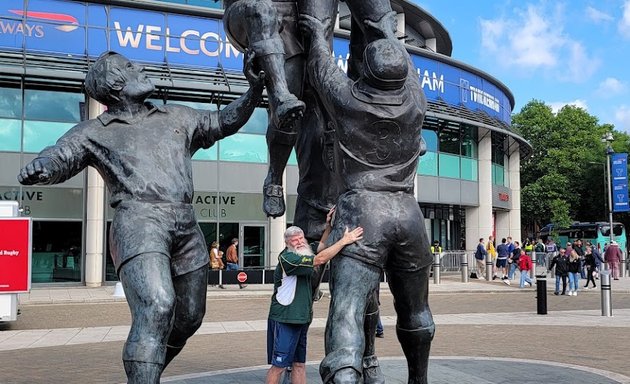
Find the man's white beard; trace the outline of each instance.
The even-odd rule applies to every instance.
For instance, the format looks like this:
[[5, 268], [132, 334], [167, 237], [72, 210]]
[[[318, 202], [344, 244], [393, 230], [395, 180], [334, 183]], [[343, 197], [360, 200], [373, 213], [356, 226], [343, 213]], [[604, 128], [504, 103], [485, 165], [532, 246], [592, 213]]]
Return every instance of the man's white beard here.
[[290, 251], [301, 256], [314, 256], [314, 253], [309, 245], [305, 247], [300, 249], [294, 248], [289, 248], [289, 252]]

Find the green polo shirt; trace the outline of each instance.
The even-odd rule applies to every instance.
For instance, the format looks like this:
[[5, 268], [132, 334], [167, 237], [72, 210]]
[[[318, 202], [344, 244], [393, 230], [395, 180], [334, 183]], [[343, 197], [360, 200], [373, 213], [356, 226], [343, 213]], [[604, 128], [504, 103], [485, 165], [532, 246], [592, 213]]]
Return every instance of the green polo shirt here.
[[[305, 256], [296, 254], [285, 249], [279, 256], [279, 261], [274, 273], [274, 292], [272, 297], [269, 315], [269, 319], [284, 323], [299, 324], [309, 324], [312, 320], [312, 294], [311, 277], [314, 270], [313, 268], [314, 256]], [[296, 291], [293, 302], [286, 306], [282, 305], [276, 300], [276, 296], [278, 289], [282, 282], [283, 268], [287, 275], [297, 275]], [[315, 253], [319, 243], [312, 243], [311, 247]]]

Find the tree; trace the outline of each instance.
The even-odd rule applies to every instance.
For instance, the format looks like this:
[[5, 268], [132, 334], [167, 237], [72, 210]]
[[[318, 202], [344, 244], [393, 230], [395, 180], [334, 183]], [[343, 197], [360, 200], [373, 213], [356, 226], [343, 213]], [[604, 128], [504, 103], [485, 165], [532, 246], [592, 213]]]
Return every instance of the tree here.
[[[584, 109], [573, 106], [566, 106], [556, 113], [542, 101], [532, 100], [512, 117], [513, 126], [533, 145], [533, 155], [521, 162], [521, 206], [523, 223], [528, 233], [535, 233], [545, 224], [552, 223], [556, 226], [567, 226], [572, 220], [581, 221], [600, 221], [607, 218], [603, 203], [606, 198], [603, 172], [606, 162], [606, 144], [601, 141], [602, 135], [607, 132], [613, 132], [613, 126], [605, 124], [600, 126], [597, 118], [588, 114]], [[612, 147], [626, 153], [629, 146], [627, 133], [614, 132], [616, 139]]]

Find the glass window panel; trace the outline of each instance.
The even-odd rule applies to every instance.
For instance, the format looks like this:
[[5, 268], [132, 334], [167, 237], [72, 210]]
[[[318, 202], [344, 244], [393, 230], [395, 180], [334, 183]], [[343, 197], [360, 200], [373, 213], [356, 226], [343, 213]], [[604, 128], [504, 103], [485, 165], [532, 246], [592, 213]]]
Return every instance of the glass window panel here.
[[32, 248], [32, 283], [66, 282], [70, 281], [77, 282], [81, 281], [82, 269], [82, 222], [34, 221], [33, 225]]
[[238, 131], [244, 133], [266, 134], [267, 127], [268, 123], [268, 114], [266, 109], [260, 108], [256, 108], [248, 122]]
[[46, 147], [55, 144], [58, 139], [71, 128], [76, 124], [70, 123], [49, 122], [41, 121], [24, 121], [24, 152], [39, 152]]
[[17, 88], [0, 88], [0, 117], [17, 118], [21, 119], [22, 116], [21, 89]]
[[11, 151], [18, 152], [20, 151], [21, 125], [21, 120], [0, 119], [0, 151]]
[[465, 157], [461, 157], [461, 179], [465, 180], [478, 181], [478, 167], [477, 169], [478, 164], [477, 160], [471, 159]]
[[427, 151], [431, 151], [436, 152], [438, 151], [438, 143], [437, 132], [432, 130], [427, 129], [423, 129], [422, 132], [422, 136], [427, 146]]
[[84, 95], [79, 93], [73, 93], [36, 90], [25, 90], [25, 117], [32, 120], [49, 120], [63, 122], [79, 122], [81, 119], [81, 105], [84, 101]]
[[439, 133], [439, 151], [445, 153], [449, 153], [459, 155], [460, 153], [460, 130], [442, 129]]
[[267, 163], [267, 146], [265, 136], [254, 134], [249, 134], [240, 133], [224, 138], [220, 143], [220, 157], [221, 161], [235, 161], [242, 162], [263, 163]]
[[437, 152], [427, 152], [422, 156], [420, 157], [418, 167], [417, 173], [421, 175], [434, 176], [438, 176], [438, 169]]
[[460, 157], [458, 156], [441, 153], [439, 155], [439, 176], [442, 177], [456, 178], [460, 178]]
[[462, 156], [473, 158], [477, 158], [477, 131], [476, 127], [470, 126], [466, 125], [468, 126], [464, 126], [461, 149], [462, 153], [461, 152]]
[[503, 167], [499, 165], [493, 164], [492, 168], [493, 178], [493, 184], [503, 186], [504, 184], [504, 169]]
[[290, 156], [287, 163], [288, 165], [292, 165], [297, 166], [297, 158], [296, 154], [295, 149], [292, 149]]
[[216, 161], [218, 157], [217, 156], [217, 143], [215, 143], [215, 145], [208, 149], [202, 149], [198, 150], [192, 158], [194, 160]]

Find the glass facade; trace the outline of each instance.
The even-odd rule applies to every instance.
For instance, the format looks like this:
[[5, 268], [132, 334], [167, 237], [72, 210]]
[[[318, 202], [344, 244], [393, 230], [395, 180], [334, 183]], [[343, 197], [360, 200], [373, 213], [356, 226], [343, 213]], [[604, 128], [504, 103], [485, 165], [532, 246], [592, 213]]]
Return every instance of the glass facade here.
[[451, 178], [473, 181], [478, 181], [477, 152], [477, 128], [473, 126], [451, 122], [439, 119], [427, 118], [422, 131], [422, 136], [427, 146], [427, 153], [420, 158], [417, 173], [421, 175]]
[[[224, 88], [219, 76], [237, 76], [242, 68], [242, 58], [226, 40], [219, 20], [178, 14], [178, 5], [219, 9], [224, 6], [221, 0], [153, 0], [175, 5], [160, 11], [116, 4], [68, 1], [57, 11], [70, 14], [78, 19], [77, 31], [60, 36], [56, 24], [41, 22], [46, 33], [31, 39], [5, 39], [2, 47], [13, 56], [24, 53], [18, 68], [52, 69], [55, 73], [51, 78], [7, 75], [0, 81], [0, 163], [10, 158], [9, 164], [22, 163], [56, 140], [87, 115], [86, 98], [78, 81], [65, 78], [65, 71], [83, 71], [87, 63], [109, 48], [123, 53], [133, 60], [150, 65], [149, 71], [154, 78], [177, 80], [174, 84], [185, 84], [189, 77], [211, 75], [206, 83], [223, 90], [218, 92], [232, 92], [234, 88]], [[2, 173], [12, 176], [6, 185], [0, 185], [0, 198], [19, 200], [24, 214], [34, 218], [33, 281], [39, 283], [62, 282], [82, 282], [84, 275], [86, 181], [85, 174], [70, 182], [73, 186], [43, 187], [21, 187], [15, 180], [16, 169], [5, 168]], [[208, 244], [217, 239], [224, 252], [233, 237], [240, 240], [241, 265], [254, 268], [265, 266], [269, 242], [267, 219], [261, 211], [262, 197], [257, 180], [254, 192], [244, 193], [218, 177], [195, 192], [195, 198], [202, 197], [205, 201], [193, 204]], [[478, 182], [478, 127], [428, 115], [421, 132], [429, 150], [420, 160], [417, 173], [422, 175]], [[246, 169], [242, 178], [249, 182], [249, 170], [258, 177], [269, 161], [265, 135], [268, 123], [267, 110], [258, 108], [245, 126], [236, 134], [222, 140], [209, 149], [198, 151], [194, 157], [197, 172], [201, 163], [207, 169]], [[500, 109], [508, 113], [499, 119], [509, 123], [509, 93], [495, 87], [491, 78], [471, 73], [444, 60], [431, 59], [414, 52], [411, 57], [418, 68], [426, 68], [434, 79], [445, 78], [446, 90], [441, 81], [423, 87], [428, 100], [490, 113], [492, 117], [499, 117], [478, 102], [466, 99], [462, 77], [500, 98]], [[447, 249], [458, 249], [463, 228], [463, 207], [434, 205], [426, 208], [431, 238], [442, 242]], [[197, 89], [189, 84], [169, 94], [164, 88], [161, 94], [170, 95], [172, 100], [152, 99], [154, 103], [175, 103], [201, 109], [216, 109], [224, 106], [206, 102], [208, 94], [197, 95]], [[493, 182], [507, 185], [506, 163], [493, 161]], [[238, 199], [238, 214], [224, 216], [226, 205], [221, 198]], [[108, 253], [104, 260], [106, 281], [117, 279]], [[138, 21], [159, 28], [152, 31], [139, 29]], [[291, 221], [292, 202], [296, 196], [289, 196], [287, 222]], [[289, 165], [298, 165], [294, 151], [289, 159]], [[41, 191], [45, 195], [41, 201], [31, 201]], [[19, 19], [10, 15], [2, 18], [11, 22]], [[184, 38], [183, 32], [198, 38]], [[13, 62], [8, 60], [1, 65], [12, 66]], [[111, 208], [104, 219], [111, 220]], [[167, 65], [169, 69], [168, 77], [163, 70]], [[25, 10], [33, 5], [25, 2]], [[340, 37], [335, 44], [345, 42]], [[243, 181], [233, 184], [243, 186]]]

